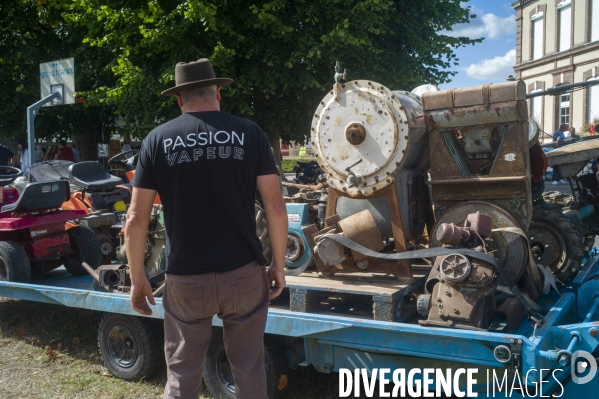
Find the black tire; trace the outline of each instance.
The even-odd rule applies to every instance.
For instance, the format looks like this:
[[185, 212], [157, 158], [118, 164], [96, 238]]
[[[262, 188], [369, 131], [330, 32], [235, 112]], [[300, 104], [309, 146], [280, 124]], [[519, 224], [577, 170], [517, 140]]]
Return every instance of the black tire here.
[[[225, 351], [222, 328], [215, 328], [212, 332], [212, 337], [207, 352], [203, 378], [204, 382], [211, 393], [217, 399], [235, 399], [235, 391], [233, 378]], [[281, 397], [285, 391], [284, 387], [286, 383], [281, 384], [283, 388], [279, 389], [280, 380], [282, 376], [288, 376], [288, 364], [285, 353], [278, 341], [275, 337], [265, 335], [264, 340], [265, 363], [267, 390], [267, 395], [269, 399], [273, 399]]]
[[24, 283], [29, 282], [31, 278], [31, 266], [26, 252], [20, 245], [13, 241], [0, 241], [0, 281], [4, 281]]
[[550, 209], [541, 205], [533, 207], [533, 214], [528, 234], [533, 253], [538, 259], [538, 263], [545, 265], [550, 267], [555, 277], [561, 281], [565, 281], [579, 270], [584, 254], [583, 239], [572, 220], [568, 219], [559, 209]]
[[88, 275], [87, 271], [82, 267], [81, 263], [85, 262], [94, 269], [100, 266], [102, 259], [102, 253], [100, 241], [95, 233], [89, 228], [82, 226], [77, 226], [67, 230], [69, 237], [72, 253], [63, 257], [64, 266], [71, 274], [78, 276]]
[[266, 213], [259, 201], [255, 201], [255, 209], [256, 229], [256, 233], [259, 239], [262, 246], [263, 254], [266, 260], [266, 265], [270, 265], [272, 259], [272, 255], [269, 237], [268, 235]]
[[163, 338], [156, 324], [152, 320], [140, 317], [109, 313], [105, 313], [100, 321], [98, 331], [98, 347], [105, 365], [111, 374], [119, 378], [129, 381], [137, 381], [154, 376], [164, 365]]

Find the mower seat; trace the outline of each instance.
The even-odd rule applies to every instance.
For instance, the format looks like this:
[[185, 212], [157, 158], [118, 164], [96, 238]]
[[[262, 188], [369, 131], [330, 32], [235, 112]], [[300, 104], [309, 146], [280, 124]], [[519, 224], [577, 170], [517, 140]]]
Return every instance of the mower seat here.
[[69, 179], [72, 184], [82, 187], [89, 191], [94, 191], [112, 188], [123, 183], [122, 179], [116, 176], [109, 174], [99, 162], [91, 161], [75, 163], [69, 166]]
[[58, 208], [66, 201], [70, 198], [70, 186], [68, 181], [64, 180], [51, 181], [30, 183], [25, 187], [17, 201], [11, 204], [2, 206], [1, 212], [25, 213], [50, 209]]

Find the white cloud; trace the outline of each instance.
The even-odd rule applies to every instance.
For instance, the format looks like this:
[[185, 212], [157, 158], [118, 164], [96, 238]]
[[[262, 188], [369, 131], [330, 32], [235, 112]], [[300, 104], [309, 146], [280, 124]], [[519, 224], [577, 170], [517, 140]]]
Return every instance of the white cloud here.
[[470, 10], [478, 16], [466, 24], [459, 24], [454, 26], [452, 31], [444, 31], [443, 34], [454, 37], [461, 36], [465, 36], [472, 39], [481, 38], [495, 39], [501, 36], [511, 35], [515, 37], [516, 33], [516, 28], [515, 13], [506, 17], [498, 17], [497, 15], [490, 13], [483, 14], [481, 10], [474, 9]]
[[469, 65], [465, 71], [470, 78], [488, 81], [503, 81], [510, 75], [514, 75], [513, 65], [515, 65], [516, 50], [514, 49], [508, 51], [505, 55], [495, 57], [492, 59], [484, 59], [480, 62]]

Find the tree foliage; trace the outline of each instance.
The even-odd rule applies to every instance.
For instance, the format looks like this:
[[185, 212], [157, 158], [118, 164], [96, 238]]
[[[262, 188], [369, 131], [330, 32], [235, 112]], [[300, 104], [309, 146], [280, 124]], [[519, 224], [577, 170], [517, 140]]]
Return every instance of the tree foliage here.
[[[108, 110], [107, 114], [99, 114], [99, 119], [108, 124], [109, 115], [117, 115], [124, 126], [120, 128], [143, 136], [157, 124], [178, 115], [180, 111], [173, 99], [160, 96], [160, 92], [174, 84], [174, 65], [180, 61], [188, 62], [204, 57], [210, 58], [217, 75], [234, 78], [235, 83], [223, 89], [222, 109], [255, 120], [272, 137], [281, 137], [285, 140], [301, 140], [308, 134], [313, 110], [324, 95], [332, 87], [335, 61], [339, 60], [348, 71], [348, 79], [367, 79], [379, 82], [393, 89], [409, 90], [422, 83], [440, 84], [449, 81], [453, 73], [450, 69], [456, 60], [453, 49], [476, 42], [464, 37], [450, 37], [441, 33], [456, 24], [469, 22], [469, 10], [461, 7], [459, 0], [293, 0], [248, 1], [212, 0], [37, 0], [39, 7], [53, 16], [44, 26], [75, 58], [78, 89], [87, 100], [86, 108]], [[36, 19], [27, 26], [27, 32], [35, 32]], [[39, 64], [39, 57], [29, 64]], [[25, 39], [18, 35], [13, 41]], [[30, 5], [31, 1], [19, 0]]]

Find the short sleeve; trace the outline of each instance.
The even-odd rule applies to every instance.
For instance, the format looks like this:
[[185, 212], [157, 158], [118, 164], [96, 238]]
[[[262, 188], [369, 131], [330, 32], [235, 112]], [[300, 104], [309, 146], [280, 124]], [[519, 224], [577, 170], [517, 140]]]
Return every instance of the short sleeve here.
[[138, 156], [138, 160], [134, 177], [131, 185], [134, 187], [153, 190], [157, 190], [156, 184], [153, 173], [153, 163], [154, 165], [152, 147], [149, 142], [149, 138], [145, 138]]
[[274, 159], [274, 155], [267, 137], [265, 133], [259, 128], [259, 150], [260, 156], [258, 160], [257, 169], [257, 176], [273, 174], [280, 175], [278, 170]]

